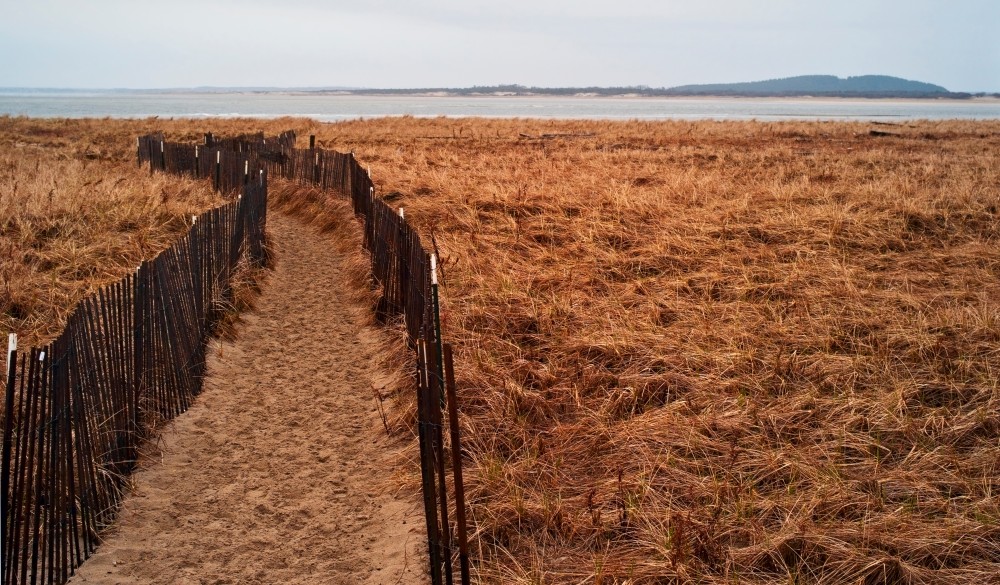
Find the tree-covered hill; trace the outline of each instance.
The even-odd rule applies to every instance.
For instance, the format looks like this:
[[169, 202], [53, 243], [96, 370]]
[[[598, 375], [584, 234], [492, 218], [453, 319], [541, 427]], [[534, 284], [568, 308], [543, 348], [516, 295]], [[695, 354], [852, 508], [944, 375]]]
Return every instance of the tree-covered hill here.
[[873, 94], [913, 94], [924, 95], [949, 93], [946, 88], [933, 84], [882, 75], [867, 75], [842, 78], [830, 75], [808, 75], [752, 82], [717, 84], [687, 85], [668, 88], [665, 93], [679, 95], [808, 95]]

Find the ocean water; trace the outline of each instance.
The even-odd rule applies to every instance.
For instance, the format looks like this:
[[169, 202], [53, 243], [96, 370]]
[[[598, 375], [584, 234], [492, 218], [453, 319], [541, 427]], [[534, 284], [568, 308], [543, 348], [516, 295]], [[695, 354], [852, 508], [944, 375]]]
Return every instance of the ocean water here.
[[761, 120], [872, 120], [893, 121], [923, 119], [1000, 119], [1000, 100], [853, 100], [810, 98], [671, 98], [621, 97], [519, 97], [485, 96], [460, 97], [406, 96], [318, 95], [288, 93], [224, 93], [24, 92], [0, 90], [0, 114], [21, 115], [32, 117], [195, 118], [237, 117], [272, 118], [286, 116], [307, 117], [322, 121], [331, 121], [388, 116], [451, 117], [629, 119], [652, 120], [674, 119]]

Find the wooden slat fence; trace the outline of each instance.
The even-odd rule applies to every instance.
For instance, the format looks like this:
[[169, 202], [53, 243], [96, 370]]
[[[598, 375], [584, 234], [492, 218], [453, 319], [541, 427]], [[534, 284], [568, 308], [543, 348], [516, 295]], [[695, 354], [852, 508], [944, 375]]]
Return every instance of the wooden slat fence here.
[[[305, 185], [350, 196], [355, 214], [363, 221], [363, 245], [370, 254], [372, 278], [380, 294], [375, 309], [382, 320], [398, 315], [403, 319], [409, 339], [417, 355], [416, 383], [418, 412], [418, 427], [430, 575], [433, 585], [452, 584], [456, 558], [461, 584], [467, 585], [470, 580], [460, 442], [451, 347], [442, 342], [435, 259], [423, 245], [419, 234], [405, 218], [376, 193], [374, 181], [352, 153], [341, 153], [313, 147], [308, 149], [283, 149], [280, 157], [269, 157], [266, 163], [269, 173]], [[446, 471], [449, 466], [452, 471], [452, 494], [456, 516], [450, 519]], [[442, 419], [445, 408], [449, 412], [447, 425]]]
[[[207, 339], [230, 296], [230, 283], [238, 262], [245, 256], [251, 264], [264, 264], [267, 185], [263, 172], [248, 182], [241, 172], [221, 175], [221, 185], [239, 184], [239, 194], [232, 202], [198, 216], [188, 234], [155, 258], [142, 263], [134, 274], [103, 288], [77, 305], [61, 335], [46, 345], [19, 351], [11, 335], [2, 419], [3, 444], [0, 493], [2, 544], [0, 551], [0, 581], [5, 584], [63, 583], [96, 548], [101, 531], [114, 521], [129, 475], [136, 463], [138, 448], [153, 424], [184, 412], [201, 389]], [[240, 165], [224, 157], [229, 171]], [[159, 159], [175, 155], [165, 149]]]
[[[266, 262], [264, 242], [268, 174], [330, 192], [330, 196], [350, 196], [355, 214], [363, 221], [364, 247], [370, 253], [373, 284], [380, 293], [375, 311], [382, 320], [400, 316], [417, 356], [417, 412], [430, 575], [433, 585], [453, 584], [455, 559], [463, 585], [470, 579], [452, 350], [442, 342], [435, 261], [410, 223], [375, 193], [375, 183], [353, 155], [315, 148], [295, 149], [295, 134], [290, 132], [268, 139], [262, 133], [219, 139], [206, 133], [204, 144], [171, 143], [160, 133], [137, 138], [137, 162], [155, 170], [210, 180], [219, 192], [243, 192], [240, 200], [201, 216], [185, 238], [127, 278], [80, 304], [60, 338], [46, 347], [11, 353], [3, 427], [3, 583], [62, 583], [95, 548], [100, 531], [114, 520], [125, 478], [135, 464], [136, 452], [151, 419], [173, 417], [185, 410], [199, 390], [204, 368], [205, 346], [218, 301], [226, 297], [232, 271], [242, 254], [257, 264]], [[446, 469], [451, 467], [453, 493], [449, 497]], [[449, 517], [449, 499], [453, 499], [456, 518]]]
[[[460, 445], [452, 350], [442, 339], [439, 312], [436, 259], [423, 245], [419, 234], [405, 218], [402, 210], [396, 211], [376, 193], [374, 182], [352, 153], [345, 154], [317, 148], [283, 151], [281, 160], [268, 161], [269, 172], [300, 184], [349, 195], [356, 215], [363, 220], [363, 245], [370, 254], [372, 278], [380, 294], [375, 309], [381, 319], [402, 316], [411, 344], [417, 354], [416, 376], [418, 427], [430, 575], [433, 585], [452, 584], [455, 561], [457, 557], [460, 583], [468, 585], [470, 577]], [[446, 470], [451, 467], [455, 518], [450, 518]], [[442, 417], [445, 408], [449, 412], [447, 427]], [[451, 451], [445, 448], [450, 441]]]
[[[227, 152], [218, 146], [235, 149], [252, 175], [254, 168], [266, 170], [268, 175], [325, 191], [331, 196], [350, 196], [355, 214], [363, 221], [363, 246], [370, 253], [372, 282], [380, 294], [375, 310], [382, 321], [395, 316], [402, 317], [411, 344], [417, 355], [416, 381], [418, 412], [418, 424], [430, 574], [433, 585], [452, 585], [455, 561], [457, 557], [460, 582], [464, 585], [470, 580], [467, 544], [464, 493], [461, 476], [461, 456], [451, 348], [442, 342], [439, 314], [435, 260], [422, 243], [419, 234], [403, 216], [376, 194], [374, 181], [352, 153], [341, 153], [315, 147], [315, 138], [310, 136], [310, 149], [295, 149], [295, 133], [288, 132], [268, 140], [262, 134], [219, 140], [207, 134], [204, 145], [166, 143], [160, 134], [139, 138], [138, 154], [140, 163], [147, 162], [150, 168], [202, 177], [214, 177], [220, 167], [211, 161]], [[455, 519], [450, 519], [446, 470], [452, 468], [452, 479]], [[447, 429], [443, 419], [443, 409], [450, 412]], [[230, 170], [238, 175], [239, 168]]]

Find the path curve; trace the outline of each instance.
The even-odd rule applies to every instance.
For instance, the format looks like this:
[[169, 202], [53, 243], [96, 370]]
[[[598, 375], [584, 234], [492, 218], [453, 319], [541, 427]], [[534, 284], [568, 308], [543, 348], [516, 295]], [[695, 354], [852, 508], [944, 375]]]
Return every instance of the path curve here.
[[212, 341], [205, 389], [193, 406], [164, 429], [156, 461], [147, 462], [134, 478], [136, 492], [127, 498], [117, 527], [70, 583], [311, 583], [401, 585], [422, 583], [426, 542], [421, 532], [419, 502], [412, 494], [392, 495], [391, 484], [400, 446], [384, 432], [374, 404], [373, 386], [389, 375], [378, 366], [384, 334], [371, 325], [370, 310], [354, 295], [338, 292], [351, 285], [345, 258], [336, 252], [330, 235], [322, 235], [293, 218], [272, 212], [268, 224], [277, 249], [277, 263], [253, 312], [244, 315], [236, 343]]

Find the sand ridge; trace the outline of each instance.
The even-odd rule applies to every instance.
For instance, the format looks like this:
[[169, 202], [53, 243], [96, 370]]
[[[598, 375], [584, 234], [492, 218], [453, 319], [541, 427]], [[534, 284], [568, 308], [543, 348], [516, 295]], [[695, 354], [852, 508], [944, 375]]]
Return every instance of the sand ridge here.
[[411, 494], [393, 494], [389, 484], [400, 446], [383, 432], [371, 388], [385, 374], [376, 368], [379, 331], [370, 324], [370, 309], [340, 292], [347, 283], [344, 264], [327, 237], [289, 217], [272, 213], [269, 227], [277, 249], [277, 264], [254, 311], [244, 316], [236, 343], [212, 341], [205, 389], [192, 407], [164, 430], [157, 461], [149, 462], [135, 475], [135, 492], [126, 500], [118, 526], [70, 583], [314, 583], [403, 585], [422, 582], [426, 552], [418, 499]]

